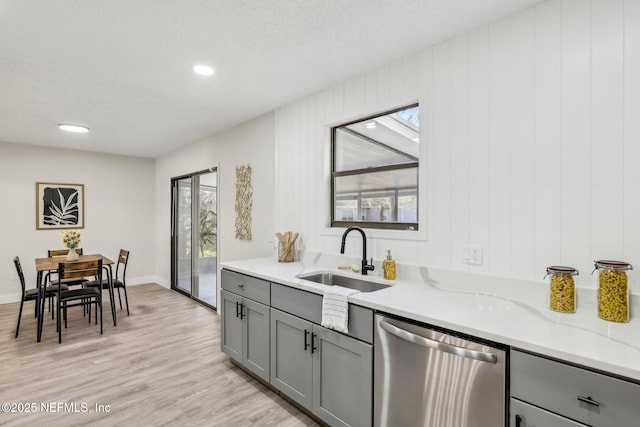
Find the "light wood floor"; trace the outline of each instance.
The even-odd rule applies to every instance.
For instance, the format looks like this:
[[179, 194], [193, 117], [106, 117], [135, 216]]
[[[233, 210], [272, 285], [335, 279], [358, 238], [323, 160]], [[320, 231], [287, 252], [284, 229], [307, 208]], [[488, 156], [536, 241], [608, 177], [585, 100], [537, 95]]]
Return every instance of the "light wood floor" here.
[[[0, 305], [0, 402], [12, 402], [16, 404], [36, 403], [36, 413], [7, 413], [0, 410], [0, 426], [34, 426], [41, 425], [64, 426], [115, 426], [309, 426], [317, 424], [275, 393], [231, 363], [220, 350], [219, 316], [184, 296], [155, 284], [148, 284], [129, 287], [130, 317], [118, 309], [118, 327], [113, 326], [108, 300], [104, 309], [104, 335], [99, 335], [99, 325], [87, 324], [78, 307], [70, 309], [68, 329], [63, 330], [63, 343], [58, 345], [55, 323], [47, 312], [42, 342], [36, 343], [32, 302], [25, 303], [19, 339], [14, 338], [19, 303]], [[110, 405], [110, 412], [96, 412], [96, 405]], [[43, 410], [43, 405], [50, 408], [49, 414]]]

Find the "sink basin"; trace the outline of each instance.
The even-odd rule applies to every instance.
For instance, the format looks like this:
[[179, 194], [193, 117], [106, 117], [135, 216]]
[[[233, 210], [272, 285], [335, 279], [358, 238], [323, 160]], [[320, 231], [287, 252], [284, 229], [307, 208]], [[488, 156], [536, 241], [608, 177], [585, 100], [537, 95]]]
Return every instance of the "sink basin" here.
[[310, 281], [321, 284], [331, 286], [339, 286], [356, 290], [363, 292], [373, 292], [390, 287], [391, 285], [382, 284], [363, 280], [357, 278], [340, 275], [329, 272], [313, 272], [296, 276], [297, 278]]

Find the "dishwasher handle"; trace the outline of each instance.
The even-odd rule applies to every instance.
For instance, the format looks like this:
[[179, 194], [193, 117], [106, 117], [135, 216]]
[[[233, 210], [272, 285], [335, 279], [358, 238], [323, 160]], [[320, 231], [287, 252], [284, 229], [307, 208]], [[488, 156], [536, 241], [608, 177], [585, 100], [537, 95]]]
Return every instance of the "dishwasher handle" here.
[[395, 326], [383, 320], [379, 320], [379, 325], [382, 329], [399, 338], [425, 347], [452, 354], [462, 357], [490, 363], [497, 363], [497, 357], [495, 354], [468, 349], [441, 342], [420, 336]]

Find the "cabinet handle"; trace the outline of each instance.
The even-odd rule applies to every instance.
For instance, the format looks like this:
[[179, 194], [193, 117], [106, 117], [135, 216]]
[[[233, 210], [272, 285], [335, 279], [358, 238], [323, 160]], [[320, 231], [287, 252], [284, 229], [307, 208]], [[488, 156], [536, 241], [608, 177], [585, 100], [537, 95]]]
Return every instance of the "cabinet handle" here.
[[239, 289], [240, 288], [244, 288], [245, 284], [243, 283], [239, 283], [241, 284], [238, 284]]
[[240, 304], [240, 319], [242, 319], [247, 316], [246, 315], [244, 310], [245, 306], [244, 304]]
[[515, 417], [515, 427], [521, 427], [521, 424], [522, 420], [521, 416], [516, 414]]
[[309, 331], [305, 329], [304, 332], [304, 351], [306, 351], [309, 346], [308, 340], [307, 336], [308, 338]]
[[240, 302], [236, 301], [236, 318], [240, 317], [240, 308], [239, 303]]
[[311, 335], [311, 353], [313, 354], [316, 349], [317, 351], [317, 347], [315, 345], [315, 339], [317, 336], [317, 334], [313, 333]]
[[456, 355], [462, 357], [490, 363], [497, 363], [498, 360], [496, 354], [479, 351], [456, 346], [435, 340], [420, 336], [395, 326], [383, 320], [380, 320], [379, 325], [382, 329], [399, 338], [412, 343], [436, 350]]
[[582, 402], [598, 407], [600, 406], [600, 403], [599, 402], [594, 400], [589, 396], [588, 397], [578, 396], [577, 399]]

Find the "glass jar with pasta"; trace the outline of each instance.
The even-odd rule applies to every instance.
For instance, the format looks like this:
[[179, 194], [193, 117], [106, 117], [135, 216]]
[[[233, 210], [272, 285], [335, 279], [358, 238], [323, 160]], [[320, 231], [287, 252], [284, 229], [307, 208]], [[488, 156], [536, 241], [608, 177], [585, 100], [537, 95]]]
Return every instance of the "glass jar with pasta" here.
[[595, 267], [594, 271], [598, 269], [598, 317], [607, 321], [620, 322], [628, 322], [630, 318], [629, 307], [629, 292], [627, 271], [633, 269], [629, 263], [619, 261], [603, 260], [599, 260], [595, 262]]
[[555, 311], [565, 313], [574, 313], [576, 310], [576, 298], [575, 285], [573, 276], [579, 274], [575, 268], [562, 266], [549, 266], [546, 271], [547, 273], [545, 277], [550, 276], [549, 301], [549, 308]]

